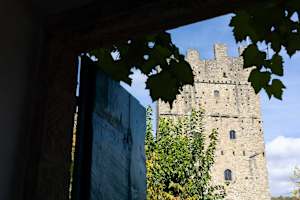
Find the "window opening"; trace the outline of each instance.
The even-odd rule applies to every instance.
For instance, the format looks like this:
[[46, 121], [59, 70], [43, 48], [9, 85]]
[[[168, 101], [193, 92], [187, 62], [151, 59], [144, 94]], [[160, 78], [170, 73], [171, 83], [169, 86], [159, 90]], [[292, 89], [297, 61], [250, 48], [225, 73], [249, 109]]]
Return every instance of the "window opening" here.
[[232, 181], [232, 171], [230, 169], [226, 169], [224, 172], [224, 179], [227, 181]]
[[231, 139], [236, 139], [236, 132], [233, 130], [232, 129], [229, 133], [230, 140]]
[[218, 90], [214, 90], [214, 95], [215, 97], [219, 97], [220, 95], [219, 91]]

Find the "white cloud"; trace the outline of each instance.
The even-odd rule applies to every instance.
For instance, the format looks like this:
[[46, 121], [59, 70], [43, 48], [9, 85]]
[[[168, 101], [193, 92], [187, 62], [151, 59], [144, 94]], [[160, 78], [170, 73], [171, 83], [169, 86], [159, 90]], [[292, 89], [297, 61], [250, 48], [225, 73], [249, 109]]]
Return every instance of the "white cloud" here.
[[300, 138], [294, 138], [279, 136], [273, 140], [266, 144], [266, 148], [268, 168], [269, 174], [269, 178], [271, 193], [274, 196], [285, 195], [290, 195], [290, 193], [293, 189], [293, 185], [291, 181], [291, 177], [293, 173], [293, 170], [296, 165], [300, 166]]

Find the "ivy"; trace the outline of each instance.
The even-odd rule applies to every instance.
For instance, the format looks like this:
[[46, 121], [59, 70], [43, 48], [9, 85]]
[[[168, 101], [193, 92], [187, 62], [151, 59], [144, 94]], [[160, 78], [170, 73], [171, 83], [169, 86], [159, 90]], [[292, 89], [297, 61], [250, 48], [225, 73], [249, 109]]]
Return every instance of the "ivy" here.
[[191, 115], [182, 117], [178, 119], [170, 118], [160, 118], [159, 123], [158, 132], [155, 138], [150, 135], [153, 135], [151, 121], [151, 110], [147, 108], [147, 129], [145, 146], [147, 159], [146, 163], [147, 169], [147, 200], [169, 200], [181, 199], [190, 200], [222, 200], [225, 196], [224, 186], [218, 185], [211, 184], [211, 168], [214, 163], [215, 152], [217, 143], [217, 137], [218, 133], [214, 129], [206, 138], [202, 124], [204, 112], [202, 110], [198, 111], [192, 111]]

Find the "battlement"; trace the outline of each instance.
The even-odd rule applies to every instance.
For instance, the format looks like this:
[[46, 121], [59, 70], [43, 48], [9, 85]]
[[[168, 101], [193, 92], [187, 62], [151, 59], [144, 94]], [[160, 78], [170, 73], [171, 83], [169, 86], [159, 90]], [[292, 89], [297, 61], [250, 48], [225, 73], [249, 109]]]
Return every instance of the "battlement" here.
[[[218, 43], [220, 44], [214, 44], [213, 48], [214, 54], [214, 60], [222, 61], [223, 59], [230, 58], [230, 57], [228, 54], [228, 48], [226, 44]], [[189, 61], [199, 61], [201, 60], [199, 51], [195, 49], [190, 48], [189, 50], [188, 48], [186, 55], [186, 59]], [[247, 46], [239, 46], [238, 49], [239, 56], [241, 56], [246, 47]]]
[[194, 49], [188, 49], [186, 56], [186, 59], [193, 62], [193, 61], [197, 61], [200, 60], [200, 55], [198, 50]]
[[224, 44], [215, 44], [213, 48], [214, 54], [214, 59], [210, 59], [206, 60], [200, 58], [200, 53], [195, 49], [188, 49], [186, 56], [186, 60], [190, 63], [193, 69], [196, 81], [200, 81], [216, 83], [236, 83], [247, 84], [248, 80], [249, 70], [243, 70], [243, 59], [240, 55], [241, 55], [245, 48], [246, 47], [239, 47], [238, 52], [239, 50], [239, 56], [233, 57], [228, 55], [228, 47]]
[[[214, 60], [220, 60], [228, 58], [230, 58], [230, 56], [228, 54], [228, 48], [226, 44], [218, 43], [220, 44], [214, 44], [213, 48], [214, 54]], [[201, 60], [200, 58], [200, 54], [198, 50], [190, 48], [190, 49], [187, 50], [186, 57], [187, 60], [192, 61]], [[239, 56], [241, 56], [246, 47], [247, 46], [239, 46], [238, 49]]]
[[228, 53], [227, 46], [224, 44], [215, 44], [214, 47], [214, 52], [215, 60], [221, 60], [228, 57]]

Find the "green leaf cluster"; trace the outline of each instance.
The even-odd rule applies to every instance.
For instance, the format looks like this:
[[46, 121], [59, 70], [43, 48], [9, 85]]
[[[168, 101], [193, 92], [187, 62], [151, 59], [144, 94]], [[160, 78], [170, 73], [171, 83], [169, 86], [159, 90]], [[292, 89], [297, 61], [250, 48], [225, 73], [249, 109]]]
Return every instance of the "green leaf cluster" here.
[[147, 76], [146, 87], [149, 91], [153, 101], [160, 99], [169, 103], [172, 107], [172, 103], [181, 90], [183, 86], [188, 84], [193, 85], [194, 81], [193, 73], [190, 65], [179, 52], [178, 48], [173, 44], [169, 33], [165, 32], [161, 32], [159, 33], [140, 37], [117, 43], [108, 48], [102, 48], [96, 49], [90, 52], [90, 55], [97, 58], [95, 63], [105, 72], [111, 76], [114, 79], [118, 81], [123, 81], [130, 85], [132, 81], [130, 77], [133, 68], [137, 69]]
[[[300, 48], [300, 0], [284, 0], [280, 1], [276, 0], [263, 1], [263, 2], [252, 8], [236, 11], [230, 22], [230, 26], [233, 27], [233, 33], [237, 42], [241, 42], [250, 39], [251, 44], [246, 48], [242, 55], [244, 60], [244, 68], [253, 68], [248, 79], [257, 94], [263, 88], [271, 99], [272, 96], [279, 99], [282, 99], [283, 90], [285, 87], [281, 80], [273, 76], [283, 76], [284, 72], [283, 67], [282, 49], [285, 49], [289, 56], [293, 56]], [[266, 54], [265, 50], [259, 50], [258, 45], [264, 45], [268, 48], [270, 47], [274, 53], [270, 58]]]
[[219, 200], [225, 197], [224, 187], [220, 185], [215, 186], [211, 182], [211, 169], [214, 163], [214, 159], [217, 141], [217, 134], [216, 130], [212, 130], [208, 137], [205, 136], [202, 121], [204, 113], [202, 110], [198, 111], [193, 111], [190, 115], [179, 118], [160, 118], [159, 123], [158, 131], [155, 138], [149, 135], [153, 135], [150, 114], [151, 110], [148, 109], [147, 120], [146, 153], [147, 160], [146, 164], [147, 168], [147, 200], [177, 200], [181, 199], [188, 200]]
[[294, 169], [292, 179], [293, 184], [294, 182], [295, 187], [294, 192], [293, 190], [292, 196], [297, 199], [300, 199], [300, 169], [297, 165]]
[[[246, 49], [243, 54], [244, 62], [244, 68], [253, 68], [249, 77], [249, 81], [257, 94], [263, 88], [267, 93], [270, 99], [273, 96], [281, 100], [285, 87], [281, 80], [275, 77], [282, 77], [284, 73], [283, 59], [281, 53], [283, 49], [291, 56], [295, 54], [300, 48], [300, 0], [267, 0], [261, 2], [257, 6], [242, 10], [237, 10], [230, 23], [236, 42], [241, 42], [250, 39], [251, 43]], [[94, 50], [89, 53], [91, 56], [95, 56], [97, 66], [117, 81], [123, 81], [130, 85], [132, 81], [130, 77], [134, 68], [139, 70], [148, 77], [146, 84], [147, 89], [149, 89], [153, 101], [160, 99], [168, 103], [172, 106], [173, 102], [182, 89], [183, 86], [188, 84], [193, 85], [194, 81], [193, 73], [190, 65], [179, 52], [178, 48], [173, 44], [169, 33], [163, 31], [158, 33], [129, 39], [125, 41], [121, 41], [114, 44], [107, 48], [101, 48]], [[258, 48], [260, 44], [272, 49], [274, 54], [269, 58], [265, 51]], [[170, 1], [171, 5], [179, 5], [177, 1]]]

